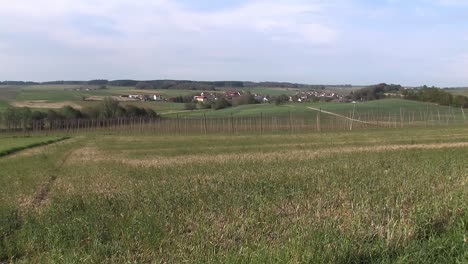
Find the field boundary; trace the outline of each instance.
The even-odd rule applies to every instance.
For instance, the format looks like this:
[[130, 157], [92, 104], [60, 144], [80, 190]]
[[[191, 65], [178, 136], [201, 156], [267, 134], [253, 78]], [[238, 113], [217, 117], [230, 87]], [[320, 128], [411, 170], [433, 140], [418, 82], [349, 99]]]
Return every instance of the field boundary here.
[[60, 142], [66, 140], [70, 139], [72, 137], [65, 136], [67, 137], [63, 137], [56, 139], [50, 140], [42, 142], [35, 143], [24, 146], [11, 148], [3, 151], [0, 151], [0, 158], [3, 157], [17, 153], [17, 152], [33, 148], [37, 147], [44, 146]]

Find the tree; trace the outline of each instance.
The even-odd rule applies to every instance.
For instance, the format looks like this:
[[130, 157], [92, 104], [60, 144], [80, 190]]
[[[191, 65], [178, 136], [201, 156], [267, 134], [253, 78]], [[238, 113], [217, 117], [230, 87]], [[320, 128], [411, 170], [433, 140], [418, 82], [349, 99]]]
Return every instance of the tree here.
[[47, 113], [47, 120], [50, 122], [63, 119], [65, 118], [59, 113], [54, 110], [48, 110]]
[[120, 108], [119, 103], [118, 101], [110, 97], [106, 97], [102, 103], [101, 106], [102, 110], [101, 113], [101, 117], [106, 118], [114, 118], [118, 117], [119, 112], [122, 112]]
[[276, 105], [280, 105], [285, 103], [289, 101], [289, 96], [288, 96], [284, 94], [277, 96], [273, 98], [273, 102], [274, 101]]
[[153, 89], [155, 88], [154, 85], [149, 82], [138, 82], [135, 87], [137, 89]]
[[228, 107], [231, 106], [231, 105], [228, 100], [227, 100], [224, 98], [220, 98], [217, 100], [211, 105], [212, 109], [217, 110], [223, 109]]
[[83, 117], [81, 112], [79, 110], [72, 108], [74, 107], [68, 106], [64, 106], [61, 110], [62, 116], [66, 119], [78, 119]]
[[32, 118], [32, 114], [31, 110], [27, 107], [23, 107], [18, 109], [18, 114], [20, 121], [21, 128], [25, 129], [31, 124]]
[[8, 129], [15, 128], [17, 128], [20, 122], [20, 118], [16, 108], [12, 107], [8, 107], [4, 112], [3, 115], [3, 119]]
[[451, 93], [435, 87], [428, 88], [427, 86], [423, 86], [425, 87], [415, 90], [409, 91], [405, 91], [403, 94], [405, 99], [412, 100], [435, 103], [437, 104], [450, 106], [451, 105], [457, 107], [467, 107], [468, 97], [460, 95], [454, 96]]
[[249, 104], [255, 104], [258, 102], [255, 100], [255, 96], [253, 95], [249, 92], [246, 93], [238, 97], [233, 98], [232, 101], [232, 105], [237, 106]]
[[129, 105], [125, 107], [126, 112], [126, 116], [132, 118], [138, 117], [142, 117], [146, 115], [146, 113], [145, 109], [140, 108], [133, 105]]
[[185, 110], [195, 110], [197, 106], [196, 107], [196, 103], [192, 102], [187, 102], [189, 103], [185, 103]]

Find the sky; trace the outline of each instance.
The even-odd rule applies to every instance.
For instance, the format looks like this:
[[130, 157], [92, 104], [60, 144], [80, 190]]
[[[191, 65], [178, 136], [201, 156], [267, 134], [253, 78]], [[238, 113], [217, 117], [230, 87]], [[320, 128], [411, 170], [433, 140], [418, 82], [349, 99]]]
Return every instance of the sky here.
[[268, 81], [282, 81], [313, 84], [352, 84], [361, 85], [385, 82], [405, 85], [468, 86], [468, 0], [248, 0], [13, 0], [0, 0], [0, 80], [29, 80], [34, 81], [112, 79], [135, 79], [142, 80], [165, 79]]

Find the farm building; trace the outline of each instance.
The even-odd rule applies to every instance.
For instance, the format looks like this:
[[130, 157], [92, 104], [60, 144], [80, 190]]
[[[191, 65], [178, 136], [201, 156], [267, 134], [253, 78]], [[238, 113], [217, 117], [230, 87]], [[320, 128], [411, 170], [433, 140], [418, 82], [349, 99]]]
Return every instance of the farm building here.
[[195, 96], [194, 99], [199, 102], [205, 102], [209, 99], [205, 96]]

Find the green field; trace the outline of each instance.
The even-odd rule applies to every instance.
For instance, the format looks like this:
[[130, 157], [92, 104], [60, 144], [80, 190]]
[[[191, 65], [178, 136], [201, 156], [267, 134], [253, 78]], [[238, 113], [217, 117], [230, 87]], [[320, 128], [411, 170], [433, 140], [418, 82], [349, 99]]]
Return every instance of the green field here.
[[[328, 111], [340, 116], [351, 117], [353, 110], [355, 119], [372, 121], [377, 119], [381, 122], [393, 122], [397, 119], [412, 120], [416, 122], [431, 120], [440, 123], [444, 122], [448, 119], [462, 124], [467, 118], [460, 109], [413, 101], [398, 99], [387, 99], [378, 101], [360, 102], [355, 104], [347, 103], [290, 103], [279, 106], [273, 104], [247, 105], [215, 111], [211, 110], [185, 111], [185, 105], [180, 103], [158, 102], [122, 102], [121, 105], [134, 105], [140, 107], [150, 108], [165, 117], [174, 118], [200, 118], [204, 117], [213, 118], [243, 117], [264, 116], [272, 116], [285, 117], [290, 115], [295, 116], [304, 116], [314, 120], [318, 114], [316, 109]], [[50, 108], [59, 108], [65, 105], [76, 107], [96, 106], [100, 104], [100, 100], [108, 96], [118, 96], [126, 94], [139, 93], [151, 94], [161, 93], [165, 98], [186, 95], [193, 95], [200, 92], [191, 90], [136, 90], [132, 87], [109, 87], [103, 90], [81, 91], [71, 90], [82, 86], [76, 85], [36, 85], [32, 86], [0, 86], [0, 112], [5, 110], [8, 105], [27, 106], [34, 110], [46, 110]], [[297, 89], [262, 88], [249, 88], [248, 90], [253, 93], [268, 94], [272, 95], [297, 93]], [[336, 87], [336, 91], [347, 92], [355, 88], [346, 88]], [[330, 119], [330, 114], [325, 114], [320, 116], [322, 120]], [[83, 101], [83, 98], [91, 98], [97, 101]]]
[[317, 103], [291, 103], [278, 106], [274, 104], [246, 105], [214, 111], [210, 110], [206, 111], [196, 111], [183, 113], [179, 113], [180, 116], [189, 117], [199, 117], [203, 116], [212, 117], [225, 117], [233, 115], [236, 116], [257, 116], [261, 114], [266, 115], [289, 115], [290, 113], [296, 115], [308, 115], [316, 112], [308, 108], [310, 107], [320, 109], [343, 115], [347, 115], [354, 111], [358, 115], [382, 113], [391, 114], [400, 114], [400, 110], [407, 113], [412, 112], [418, 113], [418, 115], [422, 112], [430, 112], [437, 113], [438, 110], [441, 113], [452, 113], [458, 118], [462, 118], [462, 114], [461, 110], [448, 107], [414, 101], [398, 99], [386, 99], [376, 101], [360, 102], [355, 104], [347, 103], [336, 103], [332, 102], [328, 103], [321, 102]]
[[132, 87], [108, 87], [108, 89], [84, 91], [74, 91], [73, 88], [79, 88], [83, 86], [76, 86], [70, 85], [66, 86], [62, 85], [58, 85], [44, 86], [41, 85], [37, 86], [17, 87], [18, 91], [16, 99], [21, 101], [30, 100], [68, 101], [82, 101], [82, 97], [101, 96], [103, 97], [108, 96], [118, 96], [127, 94], [149, 94], [160, 93], [163, 97], [168, 97], [188, 95], [200, 93], [199, 91], [185, 90], [138, 90]]
[[59, 140], [63, 139], [63, 137], [49, 136], [44, 136], [24, 137], [0, 136], [0, 157], [16, 152], [20, 150], [26, 149], [55, 142]]
[[447, 91], [455, 95], [459, 95], [468, 96], [468, 88], [457, 88], [455, 89], [448, 89]]
[[[35, 151], [0, 159], [0, 261], [24, 263], [149, 263], [443, 263], [464, 263], [467, 258], [466, 247], [468, 215], [467, 179], [468, 127], [426, 129], [381, 130], [326, 133], [249, 135], [171, 136], [97, 134], [84, 134], [71, 140], [41, 148]], [[1, 139], [0, 147], [11, 143], [7, 139]]]
[[6, 109], [8, 107], [8, 103], [5, 101], [1, 101], [0, 99], [0, 113]]

